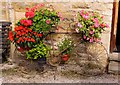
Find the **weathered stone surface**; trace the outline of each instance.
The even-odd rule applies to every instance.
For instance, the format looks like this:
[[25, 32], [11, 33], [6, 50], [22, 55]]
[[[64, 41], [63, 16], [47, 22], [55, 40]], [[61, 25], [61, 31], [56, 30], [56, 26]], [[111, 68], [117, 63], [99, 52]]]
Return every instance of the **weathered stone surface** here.
[[89, 5], [88, 4], [84, 2], [81, 2], [77, 3], [79, 2], [75, 2], [72, 4], [72, 8], [81, 8], [88, 9], [89, 7]]
[[95, 1], [93, 5], [93, 3], [88, 4], [90, 5], [90, 9], [92, 9], [96, 11], [106, 11], [107, 9], [107, 7], [103, 4], [96, 2]]
[[[108, 22], [109, 26], [111, 26], [112, 14], [112, 10], [113, 6], [112, 2], [106, 2], [105, 1], [106, 0], [99, 1], [101, 0], [99, 0], [96, 2], [93, 1], [95, 0], [91, 0], [88, 2], [87, 0], [87, 2], [76, 0], [69, 0], [70, 1], [71, 2], [67, 2], [68, 1], [68, 0], [66, 0], [66, 2], [60, 2], [58, 3], [49, 1], [47, 2], [45, 2], [48, 7], [51, 5], [53, 5], [53, 7], [54, 7], [56, 11], [60, 11], [62, 14], [65, 19], [66, 17], [66, 21], [61, 21], [59, 25], [63, 26], [63, 28], [68, 28], [71, 21], [67, 21], [67, 19], [69, 20], [74, 18], [73, 15], [75, 13], [76, 13], [81, 10], [90, 11], [97, 11], [99, 13], [104, 15], [105, 17], [104, 21], [107, 22]], [[14, 15], [10, 17], [13, 18], [13, 23], [20, 19], [24, 17], [25, 8], [28, 7], [33, 7], [31, 6], [37, 3], [28, 2], [22, 3], [24, 2], [12, 2], [12, 8], [14, 8], [15, 11], [15, 14], [14, 13], [11, 14], [14, 14]], [[110, 35], [111, 29], [107, 30], [102, 36], [103, 43], [105, 47], [107, 50], [108, 52], [109, 50]], [[86, 59], [86, 63], [89, 57], [94, 57], [86, 54], [88, 53], [85, 53], [85, 47], [81, 48], [83, 49], [80, 48], [81, 54], [79, 55], [84, 56], [79, 59], [82, 61], [78, 63], [80, 64], [84, 64], [85, 59]], [[106, 67], [107, 62], [106, 60], [107, 58], [103, 59], [105, 58], [101, 56], [100, 55], [98, 59], [101, 60], [98, 62], [103, 64], [101, 65], [104, 67]], [[64, 35], [58, 34], [57, 36], [53, 36], [54, 38], [57, 42], [54, 42], [56, 45], [59, 40], [60, 42], [63, 37], [64, 39]], [[91, 48], [88, 49], [92, 51], [93, 52], [97, 52], [97, 50], [96, 50], [91, 47]], [[64, 30], [62, 29], [60, 30], [57, 31], [59, 32], [64, 32]], [[76, 38], [74, 38], [74, 42], [75, 41], [77, 42]], [[98, 50], [100, 54], [101, 51]], [[99, 54], [91, 53], [97, 55]], [[9, 9], [9, 10], [13, 10], [13, 9]], [[103, 2], [101, 1], [103, 1], [105, 2]], [[11, 11], [13, 12], [14, 12], [14, 11]], [[107, 38], [107, 42], [106, 40]], [[73, 57], [75, 57], [74, 55]], [[73, 63], [75, 63], [74, 61]], [[103, 58], [100, 58], [101, 57]]]
[[120, 62], [120, 53], [111, 53], [113, 54], [109, 54], [109, 61], [115, 61]]
[[65, 66], [63, 66], [61, 67], [65, 69], [61, 69], [61, 71], [73, 71], [85, 74], [91, 75], [95, 75], [104, 73], [106, 69], [106, 67], [108, 64], [108, 59], [107, 54], [105, 49], [104, 51], [104, 47], [99, 44], [94, 43], [90, 44], [86, 44], [88, 45], [80, 44], [78, 46], [78, 43], [71, 53], [71, 56], [68, 61]]
[[120, 62], [110, 61], [108, 69], [109, 74], [110, 73], [115, 73], [120, 74]]

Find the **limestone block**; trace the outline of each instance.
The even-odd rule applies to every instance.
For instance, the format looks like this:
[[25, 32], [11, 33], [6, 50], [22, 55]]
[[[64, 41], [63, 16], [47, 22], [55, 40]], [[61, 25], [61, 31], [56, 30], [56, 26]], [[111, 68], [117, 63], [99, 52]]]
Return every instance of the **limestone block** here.
[[112, 61], [111, 60], [109, 64], [108, 71], [111, 73], [120, 73], [119, 63], [120, 64], [119, 62]]
[[120, 62], [120, 53], [111, 53], [113, 54], [109, 54], [109, 60], [112, 61]]
[[93, 3], [89, 3], [90, 9], [93, 9], [95, 11], [101, 11], [99, 12], [103, 11], [104, 12], [105, 11], [112, 10], [113, 6], [113, 4], [106, 3], [102, 3], [101, 1], [101, 3], [95, 2]]
[[89, 5], [87, 3], [83, 2], [77, 2], [72, 4], [72, 8], [81, 8], [88, 9], [89, 7]]

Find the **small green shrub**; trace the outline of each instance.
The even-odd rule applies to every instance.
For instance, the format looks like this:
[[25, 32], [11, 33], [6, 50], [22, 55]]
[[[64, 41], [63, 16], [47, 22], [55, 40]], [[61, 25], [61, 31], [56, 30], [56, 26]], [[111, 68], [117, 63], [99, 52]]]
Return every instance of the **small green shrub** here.
[[44, 43], [40, 42], [40, 44], [35, 45], [34, 48], [33, 48], [30, 50], [26, 52], [26, 55], [27, 59], [36, 59], [44, 57], [47, 57], [48, 55], [48, 51], [49, 49]]

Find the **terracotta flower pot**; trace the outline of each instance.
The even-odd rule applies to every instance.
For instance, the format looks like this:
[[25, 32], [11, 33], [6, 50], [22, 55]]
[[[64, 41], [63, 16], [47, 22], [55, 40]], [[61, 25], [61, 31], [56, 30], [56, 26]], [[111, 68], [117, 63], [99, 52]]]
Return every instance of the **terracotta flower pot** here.
[[24, 50], [21, 46], [17, 46], [17, 50], [20, 52], [23, 52]]
[[61, 57], [62, 61], [67, 61], [69, 59], [69, 55], [67, 54], [65, 54]]

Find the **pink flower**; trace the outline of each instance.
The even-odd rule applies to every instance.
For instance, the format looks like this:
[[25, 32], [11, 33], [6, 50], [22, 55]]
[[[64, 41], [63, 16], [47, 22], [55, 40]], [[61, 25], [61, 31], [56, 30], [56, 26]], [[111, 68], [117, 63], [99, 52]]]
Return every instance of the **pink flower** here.
[[77, 26], [81, 28], [82, 28], [82, 25], [79, 23], [77, 23]]
[[92, 34], [95, 32], [91, 31], [88, 33]]
[[86, 39], [86, 36], [84, 34], [83, 38]]
[[79, 12], [82, 17], [83, 15], [84, 10], [82, 10]]
[[81, 16], [85, 19], [88, 19], [88, 17], [89, 19], [88, 12], [84, 12], [84, 10], [82, 10], [79, 12]]
[[60, 18], [61, 22], [64, 18], [63, 18], [61, 13], [59, 12], [57, 12], [57, 16]]
[[50, 24], [50, 20], [46, 20], [46, 24]]
[[95, 42], [101, 42], [101, 38], [97, 39], [99, 38], [94, 38]]
[[100, 23], [100, 27], [103, 28], [106, 26], [102, 23], [101, 25]]
[[88, 19], [90, 17], [88, 15], [84, 15], [82, 16], [84, 19]]
[[92, 19], [95, 24], [94, 23], [94, 27], [97, 27], [95, 28], [99, 27], [98, 19], [96, 18], [94, 18]]
[[33, 11], [29, 11], [25, 13], [26, 18], [30, 18], [34, 17], [34, 12]]
[[94, 38], [95, 42], [98, 42], [100, 40], [98, 38]]
[[96, 23], [94, 25], [95, 28], [99, 27], [99, 25], [100, 24]]
[[36, 6], [42, 7], [45, 5], [42, 3], [41, 3]]
[[58, 17], [62, 17], [62, 14], [59, 12], [57, 12], [57, 15]]
[[92, 43], [93, 42], [93, 38], [90, 38], [90, 41], [88, 42]]
[[62, 17], [60, 17], [61, 22], [63, 20], [65, 19]]
[[106, 27], [109, 28], [109, 26], [110, 25], [106, 24]]
[[91, 39], [87, 37], [87, 40]]
[[92, 16], [94, 16], [94, 13], [92, 13]]
[[91, 19], [94, 21], [92, 22], [98, 23], [98, 19], [96, 18]]
[[102, 20], [104, 17], [105, 16], [101, 16]]

